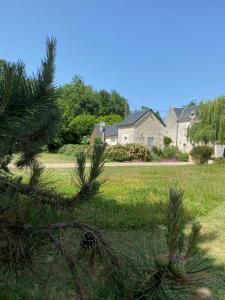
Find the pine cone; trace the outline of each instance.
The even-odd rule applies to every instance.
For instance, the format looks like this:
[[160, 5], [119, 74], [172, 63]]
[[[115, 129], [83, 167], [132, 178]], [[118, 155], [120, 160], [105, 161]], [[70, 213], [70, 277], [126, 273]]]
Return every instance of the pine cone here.
[[85, 249], [92, 249], [92, 250], [96, 248], [97, 244], [97, 240], [95, 236], [94, 236], [92, 232], [88, 231], [90, 232], [86, 232], [82, 238], [80, 242], [80, 246]]

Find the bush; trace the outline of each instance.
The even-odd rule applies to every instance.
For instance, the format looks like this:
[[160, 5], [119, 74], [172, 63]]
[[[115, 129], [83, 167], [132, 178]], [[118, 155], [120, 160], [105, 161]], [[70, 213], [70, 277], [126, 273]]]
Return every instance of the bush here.
[[154, 145], [151, 149], [151, 153], [157, 155], [158, 157], [162, 157], [163, 153], [162, 149], [159, 148], [155, 146]]
[[153, 146], [151, 150], [151, 154], [153, 162], [154, 161], [158, 161], [162, 159], [175, 159], [179, 161], [187, 161], [189, 160], [189, 156], [187, 153], [183, 153], [180, 151], [179, 151], [177, 147], [165, 147], [162, 151], [161, 149], [156, 147], [157, 146]]
[[170, 137], [166, 136], [164, 136], [164, 140], [163, 143], [164, 141], [164, 146], [167, 147], [169, 147], [172, 142], [172, 139]]
[[120, 145], [108, 146], [107, 145], [105, 154], [107, 159], [114, 161], [130, 161], [134, 160], [149, 161], [151, 160], [151, 156], [150, 152], [144, 145], [134, 144], [128, 144], [126, 145]]
[[213, 148], [208, 146], [196, 146], [191, 150], [190, 154], [193, 160], [198, 164], [202, 164], [207, 163], [213, 153]]
[[50, 141], [49, 142], [47, 145], [47, 147], [48, 151], [54, 153], [58, 151], [58, 150], [62, 145], [62, 140], [58, 137], [55, 138]]
[[80, 144], [83, 145], [88, 145], [90, 142], [90, 136], [88, 135], [84, 136], [81, 138], [81, 140]]
[[179, 151], [180, 152], [176, 153], [176, 158], [178, 161], [187, 162], [189, 161], [189, 155], [187, 153], [183, 153]]
[[176, 158], [176, 155], [180, 152], [177, 147], [165, 147], [163, 150], [162, 158], [163, 157], [165, 159], [172, 159]]
[[63, 146], [58, 150], [59, 155], [60, 154], [62, 154], [70, 156], [74, 156], [74, 157], [79, 153], [82, 151], [84, 151], [88, 152], [88, 151], [90, 147], [86, 145], [71, 144], [67, 144]]

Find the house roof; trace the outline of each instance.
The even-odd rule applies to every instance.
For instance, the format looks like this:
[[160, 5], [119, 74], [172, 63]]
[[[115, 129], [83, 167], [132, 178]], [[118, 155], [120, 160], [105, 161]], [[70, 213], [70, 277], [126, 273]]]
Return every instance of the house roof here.
[[[118, 126], [119, 128], [118, 124], [113, 124], [115, 125], [105, 125], [103, 126], [104, 132], [105, 137], [116, 136], [118, 135]], [[100, 124], [96, 124], [95, 127], [96, 134], [97, 136], [101, 136], [102, 134], [100, 130]]]
[[192, 113], [196, 114], [197, 110], [198, 110], [199, 106], [191, 106], [189, 107], [185, 107], [182, 112], [178, 120], [178, 122], [187, 122], [191, 121], [191, 115]]
[[185, 108], [173, 108], [178, 119], [179, 119], [184, 109]]
[[136, 111], [127, 116], [120, 124], [120, 127], [125, 126], [129, 126], [134, 124], [147, 113], [150, 111], [148, 110], [143, 110], [141, 111]]
[[105, 137], [116, 136], [118, 135], [118, 129], [119, 125], [117, 124], [113, 125], [106, 125], [105, 128], [105, 132], [104, 130], [105, 136]]
[[157, 116], [153, 110], [150, 109], [146, 110], [136, 111], [127, 116], [123, 121], [119, 123], [119, 127], [135, 125], [134, 124], [138, 121], [145, 115], [150, 112], [155, 115], [156, 118], [165, 126], [165, 125], [161, 119]]

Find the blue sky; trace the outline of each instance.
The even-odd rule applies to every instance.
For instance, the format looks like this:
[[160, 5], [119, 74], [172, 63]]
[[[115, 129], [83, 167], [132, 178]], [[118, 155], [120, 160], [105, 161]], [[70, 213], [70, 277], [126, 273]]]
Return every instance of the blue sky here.
[[169, 105], [181, 106], [193, 99], [201, 99], [212, 98], [221, 94], [225, 94], [225, 1], [221, 0], [153, 0], [35, 0], [9, 0], [1, 2], [0, 33], [1, 38], [0, 49], [0, 57], [11, 61], [22, 59], [27, 65], [28, 72], [35, 71], [44, 52], [45, 39], [47, 35], [54, 35], [58, 41], [57, 57], [56, 84], [68, 83], [74, 75], [78, 74], [83, 77], [86, 82], [98, 89], [115, 89], [128, 99], [132, 109], [137, 109], [142, 105], [148, 106], [164, 114]]

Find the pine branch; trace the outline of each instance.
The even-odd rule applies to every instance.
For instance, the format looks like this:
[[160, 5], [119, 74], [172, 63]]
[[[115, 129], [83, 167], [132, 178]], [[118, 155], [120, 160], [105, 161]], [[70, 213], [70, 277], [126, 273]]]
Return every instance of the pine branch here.
[[187, 259], [191, 257], [197, 249], [199, 238], [200, 233], [201, 229], [201, 224], [197, 222], [194, 222], [192, 226], [192, 230], [189, 236], [188, 243], [185, 255], [185, 259]]
[[183, 207], [183, 192], [174, 189], [170, 189], [169, 194], [169, 200], [167, 216], [167, 241], [169, 252], [171, 256], [175, 255], [178, 251], [181, 253], [183, 249], [184, 241], [184, 227], [185, 225]]
[[76, 289], [78, 295], [78, 299], [82, 300], [86, 300], [88, 299], [86, 290], [84, 288], [79, 274], [77, 268], [77, 264], [75, 260], [75, 257], [71, 255], [64, 245], [60, 240], [56, 238], [50, 233], [49, 232], [49, 236], [56, 248], [65, 259], [67, 263], [73, 278], [73, 279]]

